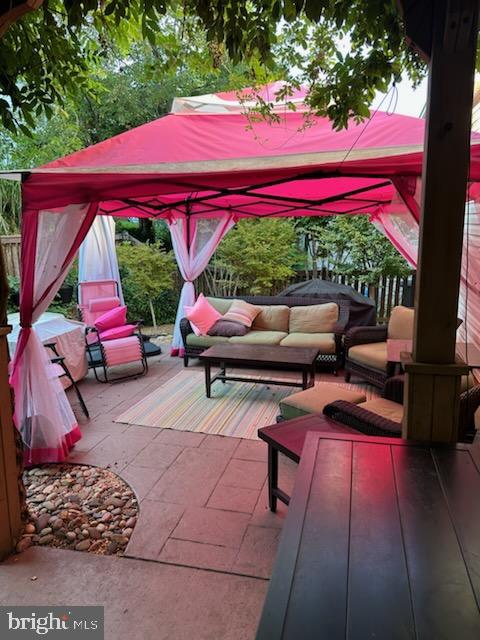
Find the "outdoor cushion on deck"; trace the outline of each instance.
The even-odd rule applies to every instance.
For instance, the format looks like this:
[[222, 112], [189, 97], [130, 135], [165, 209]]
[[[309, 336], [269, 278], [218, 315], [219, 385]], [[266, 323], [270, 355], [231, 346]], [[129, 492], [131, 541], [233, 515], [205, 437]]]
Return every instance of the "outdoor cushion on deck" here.
[[339, 316], [339, 309], [337, 303], [329, 303], [292, 307], [290, 311], [289, 328], [289, 333], [328, 333], [333, 331]]
[[334, 333], [289, 333], [281, 342], [281, 346], [296, 347], [317, 347], [322, 354], [335, 354], [336, 350], [335, 335]]
[[281, 416], [286, 420], [312, 413], [321, 413], [326, 405], [337, 400], [342, 400], [356, 404], [364, 402], [366, 398], [365, 394], [360, 391], [350, 390], [338, 385], [327, 383], [318, 383], [313, 387], [306, 390], [295, 393], [281, 400], [279, 404]]
[[387, 342], [378, 342], [376, 343], [363, 344], [352, 346], [348, 351], [348, 358], [351, 360], [359, 363], [385, 372], [387, 368]]
[[229, 342], [229, 338], [222, 336], [216, 336], [202, 335], [198, 336], [192, 333], [187, 336], [186, 341], [188, 345], [202, 347], [209, 347], [217, 344]]
[[388, 339], [411, 340], [413, 337], [414, 313], [414, 309], [399, 305], [392, 309], [388, 325]]
[[385, 398], [375, 398], [375, 399], [364, 402], [359, 405], [362, 408], [372, 412], [394, 422], [401, 423], [403, 416], [403, 407], [401, 404]]
[[287, 336], [287, 332], [275, 331], [259, 331], [251, 330], [244, 336], [236, 336], [229, 338], [229, 343], [240, 344], [272, 345], [279, 345], [283, 339]]
[[252, 326], [252, 330], [259, 330], [278, 331], [289, 332], [289, 326], [290, 308], [284, 305], [257, 305], [261, 310], [261, 311], [254, 320]]

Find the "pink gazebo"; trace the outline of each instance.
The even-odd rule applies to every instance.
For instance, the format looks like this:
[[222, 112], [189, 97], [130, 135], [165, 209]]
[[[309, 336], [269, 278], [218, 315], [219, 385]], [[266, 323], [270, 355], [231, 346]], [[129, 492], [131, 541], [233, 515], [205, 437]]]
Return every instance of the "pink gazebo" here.
[[[363, 124], [351, 122], [347, 130], [334, 131], [328, 119], [310, 117], [306, 127], [302, 91], [291, 97], [297, 106], [294, 112], [281, 103], [273, 106], [279, 122], [255, 121], [245, 116], [245, 100], [239, 102], [237, 94], [227, 93], [176, 100], [169, 115], [38, 168], [2, 174], [4, 178], [22, 179], [22, 280], [20, 309], [22, 329], [13, 362], [11, 381], [15, 391], [15, 419], [26, 443], [27, 463], [63, 458], [70, 445], [81, 435], [64, 394], [52, 381], [45, 382], [46, 357], [31, 324], [47, 309], [67, 273], [81, 243], [97, 215], [165, 218], [170, 228], [176, 259], [185, 282], [180, 299], [173, 348], [179, 350], [178, 324], [185, 304], [193, 304], [195, 294], [192, 281], [202, 272], [222, 238], [239, 218], [268, 216], [367, 215], [413, 266], [416, 262], [423, 153], [424, 120], [377, 111]], [[464, 292], [470, 289], [469, 318], [478, 307], [479, 241], [477, 211], [472, 203], [467, 228], [471, 233], [468, 279], [462, 278]], [[472, 134], [469, 200], [477, 199], [480, 180], [480, 135]], [[480, 320], [470, 320], [470, 337], [480, 338]], [[262, 95], [267, 100], [276, 87], [266, 87]]]

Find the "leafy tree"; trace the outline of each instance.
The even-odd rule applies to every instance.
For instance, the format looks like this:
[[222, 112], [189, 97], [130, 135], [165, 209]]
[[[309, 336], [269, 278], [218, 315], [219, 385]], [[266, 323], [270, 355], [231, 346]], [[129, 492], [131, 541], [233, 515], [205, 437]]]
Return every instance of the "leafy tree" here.
[[319, 254], [326, 259], [329, 267], [337, 273], [347, 275], [362, 275], [362, 280], [372, 285], [377, 284], [381, 275], [405, 276], [412, 272], [409, 265], [388, 240], [371, 223], [366, 215], [345, 215], [325, 218], [326, 223], [321, 234], [318, 234]]
[[[173, 275], [175, 271], [175, 262], [172, 254], [161, 251], [157, 245], [142, 244], [134, 245], [123, 243], [117, 247], [117, 254], [126, 303], [129, 308], [130, 316], [139, 303], [147, 302], [150, 310], [153, 326], [157, 326], [155, 307], [155, 301], [163, 293], [171, 289], [173, 284]], [[133, 293], [131, 305], [128, 292]]]
[[[213, 280], [217, 280], [217, 287], [227, 286], [225, 293], [235, 294], [238, 288], [245, 288], [253, 294], [270, 292], [276, 284], [290, 277], [294, 272], [294, 266], [301, 259], [296, 247], [295, 231], [291, 220], [287, 219], [263, 218], [265, 219], [242, 219], [237, 224], [223, 239], [212, 261]], [[218, 277], [223, 271], [223, 277]]]

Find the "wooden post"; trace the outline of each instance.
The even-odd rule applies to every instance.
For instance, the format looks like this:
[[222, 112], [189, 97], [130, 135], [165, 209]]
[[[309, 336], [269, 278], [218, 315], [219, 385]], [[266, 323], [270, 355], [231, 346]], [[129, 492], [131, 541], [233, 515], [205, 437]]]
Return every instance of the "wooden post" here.
[[416, 310], [412, 361], [406, 363], [407, 378], [404, 419], [404, 436], [412, 439], [451, 442], [457, 440], [458, 426], [458, 408], [460, 377], [467, 370], [455, 364], [455, 346], [459, 285], [461, 269], [464, 214], [469, 163], [471, 117], [478, 24], [478, 1], [462, 2], [451, 0], [437, 0], [433, 5], [433, 23], [423, 175], [422, 211], [420, 223], [420, 239], [415, 301]]
[[9, 360], [7, 336], [11, 329], [6, 323], [6, 311], [8, 290], [2, 250], [0, 245], [0, 560], [12, 551], [21, 529], [21, 515], [23, 507], [21, 503], [21, 497], [24, 493], [21, 476], [21, 462], [15, 437], [17, 433], [13, 423], [12, 410], [11, 392], [8, 380], [8, 364]]

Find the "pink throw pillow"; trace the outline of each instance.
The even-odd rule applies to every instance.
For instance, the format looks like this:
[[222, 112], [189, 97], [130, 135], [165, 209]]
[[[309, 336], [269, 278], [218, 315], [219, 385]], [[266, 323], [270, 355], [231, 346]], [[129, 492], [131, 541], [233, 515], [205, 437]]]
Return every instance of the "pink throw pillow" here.
[[207, 335], [210, 329], [222, 316], [206, 299], [203, 294], [200, 294], [194, 306], [192, 307], [185, 306], [186, 316], [188, 320], [189, 320], [196, 335]]
[[119, 338], [131, 336], [136, 331], [137, 326], [133, 324], [124, 324], [126, 325], [111, 328], [99, 333], [100, 340], [104, 341], [111, 340]]
[[95, 328], [101, 333], [109, 329], [116, 327], [125, 325], [126, 321], [127, 306], [122, 306], [111, 309], [97, 318], [94, 324]]

